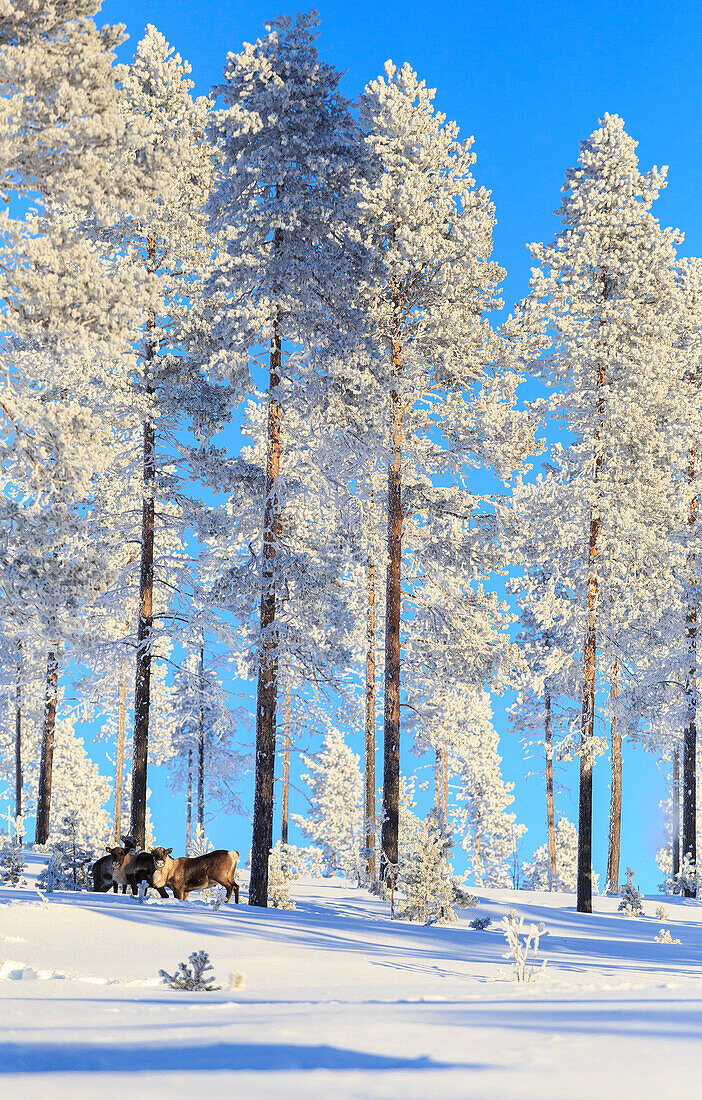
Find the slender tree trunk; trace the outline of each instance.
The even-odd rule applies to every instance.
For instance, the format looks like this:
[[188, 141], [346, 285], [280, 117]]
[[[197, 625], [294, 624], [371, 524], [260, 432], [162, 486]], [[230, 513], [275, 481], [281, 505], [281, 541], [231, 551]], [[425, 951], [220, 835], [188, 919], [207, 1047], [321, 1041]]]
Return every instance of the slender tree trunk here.
[[[384, 763], [382, 845], [382, 862], [381, 873], [384, 880], [395, 879], [399, 860], [400, 725], [401, 647], [401, 615], [402, 601], [401, 578], [403, 523], [402, 504], [402, 470], [403, 412], [400, 393], [395, 388], [391, 392], [392, 414], [391, 457], [388, 469], [388, 513], [387, 546], [388, 559], [386, 589], [384, 726]], [[402, 370], [400, 339], [394, 339], [392, 347], [393, 375], [398, 386]], [[399, 332], [399, 298], [394, 292], [395, 330]]]
[[124, 770], [124, 754], [126, 719], [126, 707], [128, 660], [125, 659], [122, 671], [118, 716], [118, 723], [115, 764], [114, 810], [113, 831], [116, 846], [121, 843], [123, 782]]
[[[682, 826], [682, 845], [683, 861], [688, 860], [692, 869], [696, 869], [696, 807], [697, 769], [696, 765], [697, 749], [697, 660], [696, 656], [697, 634], [697, 602], [694, 593], [696, 582], [694, 571], [696, 556], [693, 552], [690, 556], [690, 585], [691, 589], [686, 620], [686, 632], [688, 647], [688, 668], [685, 686], [687, 703], [687, 712], [683, 743]], [[692, 486], [696, 481], [696, 446], [689, 451], [688, 480]], [[694, 528], [697, 518], [698, 499], [696, 493], [691, 499], [688, 520], [689, 527]], [[694, 896], [695, 892], [689, 885], [684, 887], [685, 896]], [[692, 374], [691, 381], [696, 380]]]
[[545, 772], [546, 790], [547, 832], [549, 859], [549, 890], [553, 890], [557, 877], [556, 846], [553, 775], [553, 755], [551, 717], [551, 695], [546, 687], [544, 699], [545, 706], [544, 715]]
[[281, 844], [288, 845], [289, 805], [289, 777], [290, 743], [291, 699], [291, 684], [287, 682], [285, 691], [284, 722], [283, 759], [282, 796], [281, 831]]
[[[131, 815], [130, 831], [138, 847], [145, 845], [147, 785], [147, 767], [149, 732], [153, 616], [155, 502], [154, 495], [156, 469], [155, 456], [155, 432], [153, 424], [146, 420], [143, 429], [143, 492], [139, 605], [135, 688]], [[155, 312], [149, 311], [147, 322], [146, 349], [146, 392], [153, 395], [154, 387], [150, 374], [150, 364], [156, 354], [152, 335], [156, 323]], [[156, 264], [156, 240], [152, 234], [147, 239], [147, 271], [154, 271]]]
[[191, 850], [192, 836], [192, 748], [188, 748], [188, 755], [187, 793], [186, 800], [186, 854], [190, 854]]
[[46, 689], [42, 747], [37, 802], [35, 844], [47, 844], [50, 828], [51, 795], [58, 680], [58, 647], [56, 643], [49, 651], [47, 657]]
[[364, 791], [365, 847], [371, 854], [367, 857], [366, 870], [369, 877], [374, 880], [376, 876], [376, 858], [375, 854], [376, 836], [375, 792], [376, 716], [376, 658], [375, 654], [376, 636], [376, 609], [375, 562], [369, 561], [367, 567], [367, 610], [366, 653], [365, 706], [365, 746]]
[[442, 752], [442, 822], [446, 829], [448, 826], [448, 757], [445, 747]]
[[205, 772], [205, 742], [204, 719], [204, 646], [200, 645], [199, 687], [198, 741], [198, 787], [197, 796], [198, 800], [197, 811], [197, 823], [201, 841], [204, 836], [204, 794]]
[[615, 659], [613, 665], [610, 695], [612, 703], [611, 730], [611, 791], [609, 844], [607, 874], [607, 891], [614, 893], [618, 893], [620, 850], [622, 795], [622, 741], [617, 704], [619, 693], [619, 676], [618, 663]]
[[[278, 394], [281, 378], [282, 340], [280, 318], [277, 314], [270, 354], [270, 375], [267, 465], [263, 539], [263, 562], [260, 616], [262, 638], [257, 691], [255, 782], [249, 905], [263, 907], [268, 906], [268, 858], [272, 846], [276, 726], [278, 660], [275, 624], [276, 613], [275, 562], [280, 532], [280, 513], [278, 497], [278, 481], [281, 457], [281, 407]], [[274, 237], [274, 248], [282, 246], [282, 230], [276, 229]]]
[[[22, 642], [18, 641], [18, 646], [16, 670], [15, 697], [15, 815], [16, 823], [22, 818], [23, 771], [22, 759]], [[19, 843], [23, 840], [23, 836], [18, 836]]]
[[442, 786], [441, 782], [442, 764], [442, 754], [441, 749], [435, 748], [434, 786], [434, 809], [439, 817], [442, 811]]
[[674, 876], [679, 875], [681, 867], [680, 856], [681, 823], [680, 816], [680, 753], [676, 747], [673, 752], [673, 773], [672, 796], [672, 872]]

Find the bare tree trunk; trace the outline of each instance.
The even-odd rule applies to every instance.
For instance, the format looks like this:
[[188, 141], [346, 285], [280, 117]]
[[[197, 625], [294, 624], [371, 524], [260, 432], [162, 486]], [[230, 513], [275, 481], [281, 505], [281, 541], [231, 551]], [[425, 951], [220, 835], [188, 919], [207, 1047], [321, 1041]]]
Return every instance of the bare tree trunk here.
[[446, 829], [448, 826], [448, 757], [445, 747], [442, 752], [442, 822]]
[[[18, 646], [16, 670], [15, 697], [15, 816], [17, 823], [22, 815], [23, 770], [22, 763], [22, 642], [18, 640]], [[18, 836], [19, 843], [23, 842], [23, 836]]]
[[622, 742], [617, 705], [619, 694], [619, 676], [618, 663], [615, 659], [613, 663], [611, 691], [610, 692], [612, 702], [611, 731], [611, 791], [609, 844], [607, 874], [607, 892], [617, 893], [619, 885], [619, 873], [622, 799]]
[[198, 787], [197, 796], [198, 800], [197, 813], [197, 822], [200, 838], [204, 837], [204, 793], [205, 771], [205, 742], [204, 719], [204, 645], [200, 645], [199, 683], [198, 743]]
[[[153, 618], [154, 550], [155, 507], [154, 494], [156, 468], [155, 457], [155, 432], [153, 424], [146, 420], [143, 429], [143, 492], [139, 606], [135, 687], [131, 814], [130, 831], [138, 847], [143, 847], [145, 843], [147, 784]], [[151, 334], [155, 328], [156, 320], [154, 311], [149, 311], [147, 322], [146, 353], [146, 392], [152, 395], [154, 391], [149, 366], [155, 355], [155, 348]], [[156, 270], [156, 240], [152, 234], [147, 239], [147, 271]]]
[[553, 890], [557, 877], [556, 847], [553, 774], [553, 755], [551, 717], [551, 695], [546, 687], [544, 699], [545, 704], [544, 719], [545, 769], [546, 793], [547, 825], [547, 834], [549, 858], [549, 890]]
[[[403, 524], [402, 501], [402, 466], [403, 412], [400, 393], [394, 388], [391, 392], [392, 414], [391, 458], [388, 468], [388, 512], [387, 545], [388, 560], [386, 590], [384, 723], [384, 752], [383, 821], [381, 833], [382, 853], [381, 877], [386, 881], [395, 879], [399, 860], [400, 722], [401, 650], [401, 618], [402, 600], [401, 577]], [[402, 372], [401, 349], [398, 337], [392, 342], [392, 363], [394, 379], [398, 385]], [[398, 293], [393, 291], [394, 330], [399, 334], [400, 301]]]
[[[268, 906], [268, 860], [272, 845], [276, 728], [278, 660], [275, 626], [276, 611], [275, 564], [281, 524], [278, 496], [278, 481], [281, 457], [281, 407], [278, 394], [281, 378], [282, 351], [280, 317], [278, 313], [275, 323], [270, 355], [270, 376], [266, 489], [263, 538], [263, 567], [260, 612], [260, 621], [262, 638], [257, 691], [255, 783], [249, 905], [263, 907]], [[276, 229], [274, 237], [274, 248], [282, 245], [282, 230]]]
[[192, 748], [188, 748], [188, 755], [187, 793], [186, 800], [186, 854], [190, 854], [191, 850], [192, 836]]
[[680, 753], [676, 747], [673, 752], [673, 773], [672, 796], [672, 874], [675, 876], [679, 875], [681, 867], [680, 856], [681, 823], [680, 816]]
[[58, 672], [57, 643], [48, 651], [47, 662], [45, 704], [42, 746], [37, 802], [35, 844], [46, 844], [49, 836], [54, 745], [57, 700]]
[[441, 816], [442, 806], [441, 772], [442, 762], [442, 754], [441, 749], [435, 747], [434, 787], [434, 808], [438, 816]]
[[[683, 862], [687, 859], [693, 870], [696, 866], [696, 806], [697, 770], [696, 764], [697, 750], [697, 660], [696, 655], [697, 633], [697, 602], [693, 592], [697, 582], [693, 574], [697, 555], [690, 554], [691, 579], [691, 587], [687, 616], [688, 668], [685, 686], [687, 705], [686, 725], [684, 730], [683, 749], [682, 830], [682, 846]], [[690, 450], [688, 470], [688, 482], [693, 485], [696, 480], [696, 447]], [[688, 522], [690, 528], [696, 526], [698, 499], [695, 493], [690, 503]], [[684, 888], [685, 896], [694, 896], [695, 891], [687, 884]], [[694, 382], [695, 376], [691, 375], [690, 380]]]
[[288, 680], [285, 691], [284, 722], [283, 757], [282, 796], [281, 831], [281, 844], [288, 845], [289, 805], [289, 777], [290, 743], [291, 699], [291, 686]]
[[376, 715], [375, 693], [376, 661], [375, 655], [376, 635], [376, 610], [375, 565], [373, 561], [369, 561], [367, 567], [366, 675], [365, 684], [365, 747], [364, 792], [365, 847], [371, 854], [367, 857], [366, 870], [369, 877], [374, 880], [376, 876], [376, 858], [375, 854], [376, 836], [375, 791]]
[[126, 719], [126, 707], [128, 660], [126, 658], [123, 664], [118, 715], [118, 724], [115, 763], [114, 810], [113, 831], [116, 846], [121, 843], [123, 782], [124, 768], [124, 754]]

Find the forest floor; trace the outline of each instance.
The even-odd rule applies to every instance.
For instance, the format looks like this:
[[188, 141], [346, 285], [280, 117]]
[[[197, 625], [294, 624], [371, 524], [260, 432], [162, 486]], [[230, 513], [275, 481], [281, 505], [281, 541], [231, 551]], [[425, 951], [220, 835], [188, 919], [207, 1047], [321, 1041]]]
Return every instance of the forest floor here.
[[[572, 895], [482, 889], [478, 909], [466, 910], [457, 925], [430, 927], [390, 920], [388, 904], [337, 879], [293, 883], [294, 911], [258, 910], [231, 903], [215, 911], [202, 900], [140, 902], [128, 896], [54, 893], [43, 902], [32, 887], [38, 857], [33, 857], [28, 888], [0, 888], [0, 1094], [14, 1098], [37, 1097], [187, 1096], [194, 1092], [252, 1100], [282, 1096], [289, 1100], [392, 1098], [399, 1100], [545, 1099], [698, 1097], [702, 1037], [702, 905], [692, 900], [648, 898], [641, 920], [617, 913], [618, 898], [596, 898], [593, 916], [577, 915]], [[548, 929], [539, 954], [549, 962], [536, 983], [515, 983], [498, 922], [511, 909]], [[209, 951], [220, 992], [176, 992], [163, 986], [157, 971], [170, 970], [199, 948]], [[660, 903], [671, 913], [665, 925], [680, 944], [655, 943], [661, 923], [652, 916]], [[492, 928], [475, 932], [467, 924], [475, 915], [492, 916]], [[244, 972], [245, 988], [230, 989], [229, 975]]]

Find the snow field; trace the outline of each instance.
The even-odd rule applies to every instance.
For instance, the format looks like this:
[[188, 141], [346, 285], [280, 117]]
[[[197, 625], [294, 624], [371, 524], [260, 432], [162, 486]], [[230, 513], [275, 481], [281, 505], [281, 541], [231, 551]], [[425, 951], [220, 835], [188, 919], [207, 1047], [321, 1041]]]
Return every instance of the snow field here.
[[[530, 1098], [696, 1096], [702, 1021], [702, 909], [694, 902], [666, 899], [668, 926], [682, 945], [654, 943], [661, 922], [649, 917], [635, 921], [616, 912], [616, 898], [597, 898], [593, 917], [577, 915], [570, 895], [487, 890], [457, 925], [434, 927], [390, 921], [387, 904], [338, 880], [308, 880], [292, 884], [295, 911], [255, 910], [244, 904], [214, 911], [203, 902], [150, 901], [143, 905], [127, 896], [55, 893], [42, 903], [33, 889], [0, 889], [0, 987], [0, 1090], [11, 1097], [116, 1096], [127, 1088], [132, 1096], [188, 1095], [206, 1087], [209, 1096], [315, 1098]], [[550, 929], [541, 946], [549, 965], [537, 983], [522, 985], [512, 981], [504, 937], [494, 924], [511, 908]], [[170, 970], [200, 947], [209, 951], [221, 991], [184, 994], [167, 989], [157, 980], [160, 966]], [[493, 916], [492, 928], [475, 932], [466, 923], [476, 914]], [[230, 973], [245, 973], [245, 989], [229, 989]], [[660, 899], [647, 899], [646, 911], [653, 914]]]

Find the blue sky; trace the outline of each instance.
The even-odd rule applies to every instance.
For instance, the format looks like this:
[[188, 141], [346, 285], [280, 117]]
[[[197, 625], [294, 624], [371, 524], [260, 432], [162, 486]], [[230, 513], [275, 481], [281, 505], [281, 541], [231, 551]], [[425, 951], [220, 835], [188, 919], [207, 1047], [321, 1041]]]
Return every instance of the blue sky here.
[[[682, 254], [702, 254], [702, 214], [698, 196], [700, 164], [699, 87], [702, 65], [700, 46], [701, 3], [620, 2], [554, 3], [449, 3], [444, 0], [404, 3], [328, 0], [317, 5], [322, 19], [320, 53], [345, 72], [343, 89], [350, 98], [382, 70], [384, 60], [409, 61], [430, 86], [437, 88], [436, 105], [459, 124], [463, 135], [475, 135], [476, 180], [491, 190], [496, 207], [495, 257], [506, 268], [505, 299], [507, 308], [527, 293], [530, 263], [525, 242], [551, 239], [558, 224], [554, 216], [565, 169], [577, 159], [579, 141], [589, 135], [605, 111], [623, 115], [629, 131], [638, 141], [641, 166], [669, 164], [669, 186], [655, 207], [659, 219], [686, 232]], [[198, 94], [220, 81], [226, 53], [262, 33], [264, 19], [279, 14], [275, 2], [223, 3], [212, 0], [106, 0], [102, 20], [126, 23], [131, 39], [120, 53], [127, 60], [147, 23], [153, 23], [191, 64]], [[625, 752], [623, 867], [630, 863], [638, 872], [638, 880], [650, 890], [661, 879], [651, 857], [663, 837], [658, 804], [663, 789], [654, 759], [629, 749]], [[529, 826], [525, 854], [544, 841], [543, 800], [539, 778], [523, 779], [531, 765], [524, 762], [520, 745], [506, 734], [502, 701], [495, 699], [496, 723], [501, 732], [504, 775], [517, 783], [517, 817]], [[604, 759], [596, 770], [595, 863], [602, 877], [606, 860], [607, 766]], [[160, 836], [181, 826], [182, 816], [156, 772], [152, 775], [153, 813]], [[219, 823], [209, 831], [214, 842], [248, 848], [248, 824], [239, 820]], [[559, 809], [577, 821], [576, 775], [573, 768], [560, 777], [572, 790], [560, 792]]]

